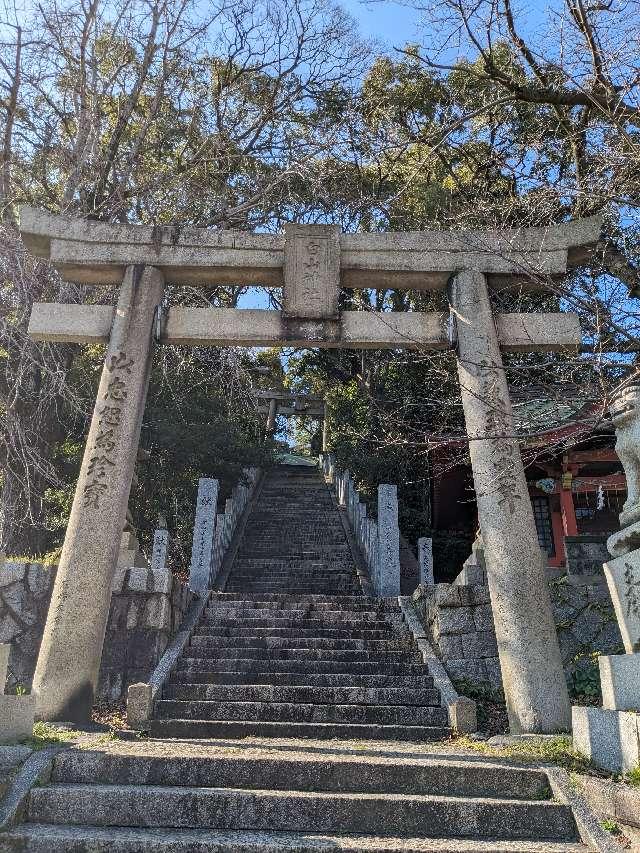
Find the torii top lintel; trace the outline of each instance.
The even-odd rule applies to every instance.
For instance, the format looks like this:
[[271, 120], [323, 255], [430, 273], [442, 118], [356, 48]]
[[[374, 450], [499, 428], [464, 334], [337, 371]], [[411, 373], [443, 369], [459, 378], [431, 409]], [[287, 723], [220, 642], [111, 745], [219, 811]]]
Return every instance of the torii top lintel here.
[[102, 285], [119, 284], [128, 264], [148, 264], [159, 268], [168, 283], [214, 286], [219, 284], [285, 286], [285, 314], [312, 317], [331, 317], [337, 312], [337, 285], [354, 288], [443, 289], [452, 274], [462, 269], [471, 269], [486, 273], [491, 284], [502, 285], [514, 281], [535, 288], [544, 287], [544, 276], [559, 276], [584, 261], [600, 236], [601, 218], [593, 217], [543, 228], [491, 231], [434, 231], [343, 234], [337, 226], [291, 224], [285, 227], [285, 233], [276, 235], [171, 226], [119, 225], [59, 216], [22, 206], [20, 213], [20, 228], [25, 244], [36, 255], [48, 258], [67, 280], [85, 284]]

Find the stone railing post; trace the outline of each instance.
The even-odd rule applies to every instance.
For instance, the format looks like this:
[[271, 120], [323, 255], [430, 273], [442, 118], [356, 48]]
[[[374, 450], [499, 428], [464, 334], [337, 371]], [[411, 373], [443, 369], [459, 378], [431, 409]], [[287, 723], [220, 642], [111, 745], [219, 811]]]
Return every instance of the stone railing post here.
[[427, 537], [422, 537], [418, 539], [418, 554], [419, 576], [419, 583], [425, 585], [434, 585], [433, 549], [432, 539]]
[[378, 487], [378, 570], [379, 574], [377, 591], [379, 596], [384, 597], [396, 596], [400, 594], [400, 567], [397, 486], [381, 483]]
[[154, 318], [163, 297], [164, 285], [162, 274], [151, 266], [128, 266], [121, 287], [92, 418], [61, 555], [33, 682], [33, 692], [37, 697], [37, 713], [42, 719], [84, 722], [89, 720], [95, 694], [111, 598], [111, 588], [115, 571], [137, 452], [151, 364]]
[[155, 529], [152, 549], [151, 568], [153, 571], [166, 569], [166, 562], [169, 540], [169, 532], [165, 528]]
[[215, 531], [216, 511], [218, 497], [219, 485], [217, 480], [203, 478], [199, 480], [190, 569], [189, 584], [192, 591], [201, 593], [209, 589]]
[[511, 733], [549, 733], [569, 730], [571, 722], [570, 706], [548, 588], [518, 443], [516, 439], [512, 409], [485, 277], [478, 271], [462, 271], [452, 279], [449, 296], [457, 332], [459, 378], [481, 531], [486, 551], [488, 579]]

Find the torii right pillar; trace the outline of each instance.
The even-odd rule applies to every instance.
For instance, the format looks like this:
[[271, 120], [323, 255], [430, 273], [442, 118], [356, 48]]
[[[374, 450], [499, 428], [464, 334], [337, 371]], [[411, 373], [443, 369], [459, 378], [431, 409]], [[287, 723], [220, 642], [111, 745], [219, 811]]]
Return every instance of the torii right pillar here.
[[488, 581], [511, 733], [551, 733], [571, 730], [571, 710], [547, 582], [520, 451], [515, 434], [513, 413], [485, 276], [477, 271], [462, 271], [454, 276], [449, 286], [449, 302], [456, 321], [458, 346], [458, 372], [470, 451], [480, 527], [485, 546]]

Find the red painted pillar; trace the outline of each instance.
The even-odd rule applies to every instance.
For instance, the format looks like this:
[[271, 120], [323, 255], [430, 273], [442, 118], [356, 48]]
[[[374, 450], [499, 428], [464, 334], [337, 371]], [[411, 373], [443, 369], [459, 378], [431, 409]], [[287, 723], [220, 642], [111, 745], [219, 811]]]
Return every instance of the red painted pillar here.
[[559, 567], [565, 565], [566, 555], [564, 541], [565, 534], [562, 514], [558, 509], [554, 509], [551, 514], [551, 518], [555, 553], [554, 557], [549, 559], [549, 565]]
[[565, 487], [565, 477], [563, 477], [563, 487], [560, 491], [560, 503], [563, 525], [565, 536], [574, 536], [578, 535], [578, 529], [571, 487], [571, 480], [568, 481], [568, 488]]

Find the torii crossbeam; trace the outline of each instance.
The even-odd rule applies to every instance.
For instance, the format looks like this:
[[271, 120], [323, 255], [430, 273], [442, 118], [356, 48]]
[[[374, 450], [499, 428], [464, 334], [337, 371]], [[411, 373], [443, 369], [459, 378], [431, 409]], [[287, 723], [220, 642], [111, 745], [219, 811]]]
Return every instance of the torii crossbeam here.
[[[107, 342], [107, 352], [34, 679], [40, 717], [83, 721], [89, 717], [99, 668], [113, 577], [138, 443], [154, 341], [185, 345], [348, 347], [440, 349], [455, 347], [481, 528], [487, 555], [489, 587], [512, 732], [555, 732], [570, 727], [570, 708], [542, 560], [513, 420], [501, 351], [577, 349], [581, 341], [578, 317], [565, 313], [492, 315], [488, 287], [520, 286], [540, 291], [584, 260], [600, 235], [600, 220], [589, 219], [541, 229], [346, 235], [334, 226], [287, 225], [283, 236], [186, 228], [113, 225], [57, 217], [26, 208], [21, 211], [21, 232], [34, 254], [48, 258], [66, 279], [100, 286], [122, 282], [117, 306], [35, 304], [29, 330], [37, 341]], [[283, 311], [162, 308], [164, 282], [210, 287], [222, 284], [283, 286]], [[364, 288], [448, 289], [450, 313], [339, 312], [339, 287]]]

